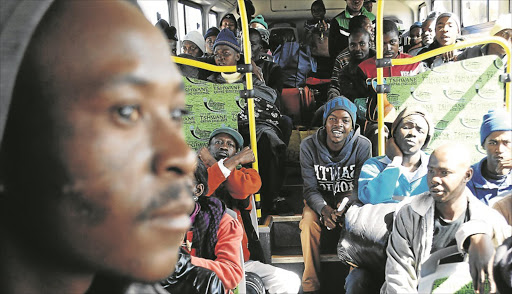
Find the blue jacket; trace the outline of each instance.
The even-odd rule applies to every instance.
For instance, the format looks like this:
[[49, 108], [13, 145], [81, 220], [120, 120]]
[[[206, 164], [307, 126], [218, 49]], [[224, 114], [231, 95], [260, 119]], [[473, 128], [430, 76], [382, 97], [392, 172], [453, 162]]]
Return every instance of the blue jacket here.
[[504, 196], [508, 193], [512, 192], [512, 170], [503, 178], [499, 180], [489, 180], [483, 177], [482, 172], [482, 165], [486, 162], [487, 156], [479, 162], [473, 165], [472, 164], [473, 172], [473, 176], [467, 184], [467, 186], [476, 197], [481, 201], [488, 205], [491, 199], [497, 196]]
[[365, 204], [371, 203], [371, 204], [399, 202], [406, 197], [413, 195], [417, 195], [422, 193], [428, 191], [427, 174], [427, 165], [430, 157], [425, 152], [421, 151], [421, 164], [416, 171], [410, 180], [401, 172], [400, 166], [396, 165], [386, 156], [373, 157], [367, 160], [363, 166], [359, 177], [358, 188], [358, 194], [359, 200]]

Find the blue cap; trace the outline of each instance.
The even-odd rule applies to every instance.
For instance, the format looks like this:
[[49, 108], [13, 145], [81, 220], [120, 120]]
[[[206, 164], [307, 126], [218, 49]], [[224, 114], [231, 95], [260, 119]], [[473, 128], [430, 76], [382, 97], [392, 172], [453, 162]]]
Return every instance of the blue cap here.
[[420, 28], [422, 27], [422, 23], [420, 22], [415, 22], [411, 25], [410, 30], [412, 30], [412, 29], [417, 27]]
[[354, 130], [354, 127], [355, 129], [357, 108], [355, 104], [353, 103], [347, 98], [343, 96], [339, 96], [330, 100], [324, 105], [323, 124], [325, 126], [327, 118], [333, 111], [338, 110], [344, 110], [348, 112], [351, 117], [352, 121], [352, 126]]
[[480, 129], [480, 133], [481, 145], [483, 146], [486, 138], [493, 132], [500, 131], [512, 131], [512, 118], [510, 113], [502, 109], [495, 110], [489, 110], [489, 112], [483, 116], [483, 121]]

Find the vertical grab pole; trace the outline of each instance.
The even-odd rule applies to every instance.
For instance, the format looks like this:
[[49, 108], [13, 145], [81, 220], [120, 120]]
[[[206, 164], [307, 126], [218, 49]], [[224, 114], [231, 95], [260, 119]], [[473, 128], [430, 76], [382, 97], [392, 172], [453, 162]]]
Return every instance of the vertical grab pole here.
[[[511, 104], [512, 86], [512, 82], [510, 81], [509, 81], [505, 83], [505, 106], [507, 111], [511, 113]], [[507, 53], [507, 63], [506, 72], [511, 79], [512, 77], [511, 69], [512, 65], [512, 53], [510, 49], [511, 48], [507, 49], [505, 46], [505, 49]]]
[[[377, 93], [378, 119], [378, 150], [379, 156], [384, 155], [385, 151], [384, 124], [384, 105], [385, 93]], [[384, 0], [377, 0], [376, 30], [376, 59], [382, 59], [383, 55], [383, 12]], [[383, 67], [377, 67], [377, 85], [383, 85]]]
[[[242, 0], [238, 0], [238, 5], [241, 16], [242, 38], [243, 42], [244, 64], [251, 64], [251, 51], [249, 35], [248, 20], [246, 13], [245, 2]], [[250, 144], [255, 156], [255, 161], [252, 166], [255, 170], [259, 172], [258, 163], [258, 159], [255, 122], [254, 107], [254, 97], [249, 97], [247, 100], [248, 110], [248, 114], [250, 137]], [[248, 72], [246, 75], [246, 89], [249, 91], [253, 89], [252, 72]], [[260, 193], [255, 195], [256, 206], [257, 208], [256, 212], [258, 219], [261, 217], [261, 210], [259, 205], [260, 199]]]

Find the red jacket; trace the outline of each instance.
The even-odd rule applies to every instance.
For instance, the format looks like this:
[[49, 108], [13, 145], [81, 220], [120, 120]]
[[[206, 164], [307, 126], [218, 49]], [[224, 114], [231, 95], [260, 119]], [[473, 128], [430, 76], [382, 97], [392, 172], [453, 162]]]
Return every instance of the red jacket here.
[[[192, 249], [191, 254], [191, 261], [193, 265], [200, 266], [214, 271], [222, 282], [226, 289], [233, 289], [238, 285], [242, 278], [243, 272], [241, 263], [240, 250], [239, 245], [243, 235], [243, 228], [241, 224], [226, 213], [222, 218], [220, 222], [217, 234], [218, 241], [215, 247], [215, 254], [217, 258], [214, 260], [207, 259], [194, 256], [196, 250]], [[191, 242], [192, 238], [192, 234], [187, 234], [187, 241]]]
[[[232, 198], [241, 200], [245, 199], [259, 190], [261, 186], [261, 179], [257, 171], [251, 168], [242, 168], [238, 170], [236, 169], [232, 171], [228, 178], [225, 178], [217, 163], [216, 163], [208, 169], [208, 185], [209, 191], [207, 196], [211, 196], [220, 185], [226, 180], [226, 187]], [[244, 232], [242, 240], [244, 259], [246, 262], [250, 257], [250, 253], [248, 249], [248, 240], [244, 227]], [[243, 228], [243, 223], [239, 209], [232, 208], [237, 214], [238, 220]], [[246, 210], [252, 210], [252, 205], [250, 203]]]
[[[408, 76], [412, 76], [417, 74], [422, 71], [422, 66], [420, 62], [408, 65], [400, 65], [389, 67], [383, 68], [383, 76], [385, 77]], [[376, 56], [371, 58], [367, 59], [358, 65], [365, 74], [367, 78], [377, 78], [376, 63]], [[398, 59], [413, 57], [407, 54], [399, 53]]]

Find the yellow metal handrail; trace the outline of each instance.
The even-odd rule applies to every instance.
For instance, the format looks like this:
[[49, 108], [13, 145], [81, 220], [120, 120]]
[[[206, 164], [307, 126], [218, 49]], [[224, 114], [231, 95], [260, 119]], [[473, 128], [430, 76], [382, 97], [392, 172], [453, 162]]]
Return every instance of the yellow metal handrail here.
[[[503, 38], [499, 37], [490, 36], [473, 40], [465, 41], [435, 49], [417, 56], [409, 58], [399, 59], [392, 59], [391, 61], [392, 65], [406, 65], [415, 63], [441, 54], [455, 50], [478, 45], [493, 43], [499, 44], [502, 48], [503, 47], [506, 53], [507, 59], [506, 73], [511, 74], [511, 68], [512, 62], [511, 49], [508, 45]], [[510, 83], [506, 83], [505, 91], [505, 95], [506, 109], [510, 112], [510, 98], [512, 83], [508, 82]]]
[[[410, 58], [396, 59], [391, 59], [392, 66], [413, 64], [438, 55], [455, 50], [482, 44], [495, 43], [500, 45], [505, 49], [507, 56], [507, 60], [506, 73], [510, 75], [512, 63], [511, 48], [505, 43], [503, 38], [491, 36], [489, 37], [469, 41], [465, 41], [435, 49], [425, 53]], [[378, 113], [378, 149], [379, 155], [384, 155], [385, 150], [384, 125], [384, 98], [386, 94], [377, 93]], [[377, 0], [377, 9], [376, 24], [377, 28], [376, 37], [376, 58], [381, 60], [383, 53], [383, 38], [382, 25], [384, 0]], [[511, 110], [510, 98], [512, 91], [512, 82], [507, 82], [505, 86], [505, 99], [507, 112]], [[377, 68], [377, 84], [382, 85], [383, 83], [383, 68]]]
[[236, 72], [238, 67], [234, 66], [219, 66], [199, 61], [187, 58], [182, 57], [172, 56], [172, 60], [176, 63], [183, 64], [191, 66], [208, 70], [214, 72]]
[[[251, 64], [251, 57], [252, 51], [251, 51], [249, 35], [248, 21], [246, 13], [245, 2], [242, 0], [238, 0], [239, 9], [241, 17], [242, 35], [244, 54], [244, 60], [245, 64]], [[256, 132], [256, 127], [254, 109], [254, 97], [250, 97], [247, 99], [248, 109], [248, 115], [250, 135], [250, 144], [255, 156], [255, 161], [252, 166], [255, 170], [259, 172], [258, 159], [257, 149]], [[246, 87], [247, 91], [251, 91], [253, 88], [252, 72], [248, 72], [246, 75]], [[256, 203], [260, 203], [260, 194], [255, 194], [255, 199]], [[258, 208], [256, 211], [257, 217], [260, 218], [261, 216], [261, 210]]]
[[[244, 54], [244, 60], [245, 64], [250, 65], [251, 63], [251, 51], [249, 35], [248, 21], [246, 13], [245, 4], [244, 0], [238, 0], [239, 9], [241, 17], [242, 35]], [[252, 166], [255, 170], [259, 172], [256, 133], [256, 127], [254, 109], [254, 97], [249, 97], [247, 100], [250, 137], [250, 144], [255, 156], [255, 161]], [[237, 72], [237, 66], [219, 66], [186, 58], [180, 57], [172, 56], [172, 60], [176, 63], [182, 64], [204, 69], [215, 72]], [[246, 75], [246, 90], [249, 91], [253, 90], [252, 72], [248, 72]], [[255, 198], [255, 202], [260, 202], [260, 195], [256, 193]], [[261, 210], [257, 209], [256, 213], [258, 217], [261, 217]]]
[[[385, 151], [384, 124], [384, 105], [385, 93], [377, 93], [378, 131], [378, 151], [379, 155], [383, 155]], [[376, 30], [376, 58], [380, 60], [383, 56], [383, 14], [384, 0], [378, 0], [377, 3]], [[377, 67], [377, 84], [382, 85], [384, 81], [383, 74], [383, 67]]]

